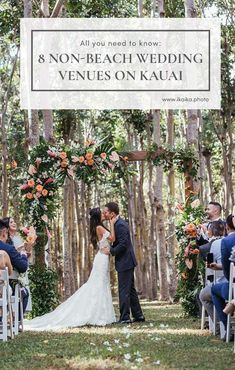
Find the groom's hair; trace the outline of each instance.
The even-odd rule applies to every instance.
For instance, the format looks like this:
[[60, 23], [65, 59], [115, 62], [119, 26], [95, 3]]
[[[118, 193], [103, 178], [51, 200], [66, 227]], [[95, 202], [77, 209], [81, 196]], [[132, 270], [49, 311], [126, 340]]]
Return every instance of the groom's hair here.
[[119, 213], [119, 207], [117, 203], [113, 202], [110, 202], [108, 203], [104, 206], [108, 208], [110, 212], [114, 212], [117, 216]]

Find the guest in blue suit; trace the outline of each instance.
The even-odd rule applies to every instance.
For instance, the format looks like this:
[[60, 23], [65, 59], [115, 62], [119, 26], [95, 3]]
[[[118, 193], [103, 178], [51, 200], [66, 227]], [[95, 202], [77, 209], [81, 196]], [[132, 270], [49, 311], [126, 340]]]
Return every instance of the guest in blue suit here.
[[[0, 222], [0, 250], [1, 250], [5, 251], [8, 255], [10, 259], [12, 265], [14, 269], [15, 269], [20, 273], [25, 273], [28, 267], [28, 262], [27, 253], [22, 251], [21, 253], [18, 252], [13, 245], [10, 245], [6, 243], [6, 241], [8, 237], [8, 230], [6, 225], [1, 219]], [[28, 295], [26, 294], [27, 295], [23, 295], [23, 311], [26, 308], [28, 299]]]
[[117, 203], [111, 202], [106, 204], [103, 213], [106, 220], [109, 220], [115, 217], [116, 221], [114, 225], [115, 233], [115, 241], [111, 247], [110, 252], [112, 256], [115, 256], [115, 267], [118, 273], [119, 306], [120, 310], [120, 323], [130, 323], [130, 309], [133, 317], [133, 321], [145, 321], [136, 290], [134, 282], [134, 268], [136, 267], [137, 263], [130, 235], [129, 227], [126, 221], [119, 217], [119, 207]]
[[219, 319], [223, 323], [226, 331], [227, 325], [227, 315], [223, 311], [226, 305], [226, 300], [228, 300], [229, 284], [230, 265], [231, 261], [228, 259], [230, 258], [232, 249], [235, 245], [235, 228], [233, 222], [232, 215], [229, 215], [226, 220], [226, 227], [228, 236], [222, 239], [221, 246], [221, 259], [224, 275], [227, 280], [228, 281], [212, 285], [212, 299], [216, 309]]

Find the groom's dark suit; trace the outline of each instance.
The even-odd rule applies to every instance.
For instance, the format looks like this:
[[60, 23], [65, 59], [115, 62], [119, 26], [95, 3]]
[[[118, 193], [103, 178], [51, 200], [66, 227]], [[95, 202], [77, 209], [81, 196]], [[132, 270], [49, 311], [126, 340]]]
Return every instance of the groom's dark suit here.
[[115, 230], [115, 237], [116, 239], [111, 248], [110, 252], [115, 258], [115, 266], [118, 273], [119, 300], [120, 306], [120, 321], [125, 321], [130, 319], [130, 308], [132, 313], [133, 317], [137, 319], [143, 316], [138, 297], [135, 289], [134, 282], [134, 268], [137, 264], [132, 243], [128, 224], [124, 220], [119, 217], [114, 226]]

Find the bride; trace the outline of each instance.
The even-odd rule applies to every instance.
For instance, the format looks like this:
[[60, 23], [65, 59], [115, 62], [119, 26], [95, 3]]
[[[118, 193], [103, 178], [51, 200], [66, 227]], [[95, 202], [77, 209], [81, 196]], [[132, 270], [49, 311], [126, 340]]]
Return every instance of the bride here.
[[91, 241], [95, 249], [99, 249], [94, 259], [92, 271], [87, 282], [78, 289], [71, 297], [61, 304], [53, 311], [47, 314], [35, 318], [31, 320], [25, 320], [24, 325], [25, 330], [54, 330], [72, 327], [76, 327], [86, 325], [96, 325], [103, 326], [112, 323], [116, 321], [112, 299], [110, 284], [109, 269], [109, 256], [102, 253], [102, 248], [109, 246], [111, 242], [115, 241], [115, 235], [114, 228], [115, 218], [110, 221], [110, 231], [107, 230], [102, 221], [103, 217], [100, 208], [93, 208], [90, 212], [90, 229]]

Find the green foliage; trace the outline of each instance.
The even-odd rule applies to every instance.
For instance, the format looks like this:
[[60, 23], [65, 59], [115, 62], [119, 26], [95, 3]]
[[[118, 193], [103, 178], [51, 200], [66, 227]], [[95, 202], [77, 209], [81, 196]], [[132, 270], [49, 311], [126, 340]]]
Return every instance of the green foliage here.
[[185, 231], [186, 225], [194, 225], [195, 227], [201, 223], [204, 217], [204, 211], [203, 207], [198, 205], [195, 208], [191, 198], [184, 207], [178, 205], [178, 207], [181, 211], [177, 225], [176, 232], [179, 248], [176, 260], [177, 262], [177, 270], [178, 278], [177, 297], [182, 305], [185, 315], [192, 316], [196, 316], [198, 312], [198, 307], [196, 299], [196, 296], [203, 286], [205, 264], [199, 256], [194, 231], [197, 229], [192, 227], [192, 231], [191, 235]]
[[36, 227], [37, 232], [44, 230], [48, 222], [53, 219], [58, 207], [58, 190], [63, 184], [66, 177], [75, 178], [82, 180], [87, 184], [91, 184], [94, 180], [107, 181], [107, 175], [110, 171], [114, 171], [120, 167], [120, 158], [114, 150], [112, 143], [108, 141], [94, 142], [89, 138], [84, 146], [75, 145], [73, 148], [65, 145], [61, 147], [57, 146], [51, 146], [41, 138], [40, 144], [31, 151], [28, 166], [28, 171], [25, 175], [21, 187], [22, 201], [25, 218], [30, 224]]
[[30, 267], [29, 271], [30, 289], [32, 296], [32, 317], [39, 316], [51, 311], [56, 308], [59, 302], [58, 298], [57, 289], [57, 276], [56, 272], [43, 266], [34, 265]]
[[[153, 159], [153, 163], [157, 166], [162, 165], [167, 172], [172, 166], [176, 167], [177, 171], [181, 173], [187, 173], [194, 178], [197, 179], [199, 164], [198, 158], [197, 158], [195, 149], [191, 146], [179, 146], [173, 147], [169, 146], [161, 147], [163, 150], [157, 157]], [[161, 149], [155, 144], [150, 147], [150, 159], [157, 149]]]

